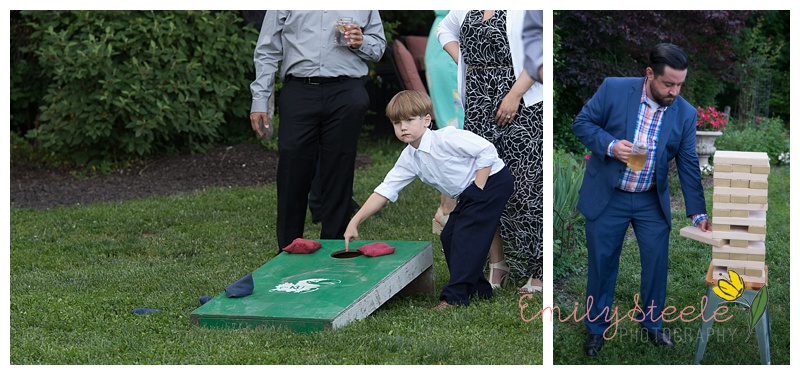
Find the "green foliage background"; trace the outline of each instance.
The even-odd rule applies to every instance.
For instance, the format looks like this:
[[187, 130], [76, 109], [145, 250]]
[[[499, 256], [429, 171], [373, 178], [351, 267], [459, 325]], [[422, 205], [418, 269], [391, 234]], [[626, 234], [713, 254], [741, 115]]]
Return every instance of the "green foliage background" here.
[[[226, 142], [252, 138], [247, 119], [251, 100], [249, 86], [254, 76], [252, 57], [263, 11], [224, 10], [220, 11], [11, 11], [11, 137], [26, 137], [32, 146], [26, 149], [26, 161], [76, 165], [84, 170], [105, 169], [114, 163], [166, 153], [183, 152], [202, 152], [209, 146]], [[381, 11], [387, 42], [399, 35], [428, 35], [435, 13], [430, 10]], [[369, 77], [378, 84], [381, 80], [373, 65]]]
[[[17, 77], [12, 80], [12, 91], [29, 100], [38, 100], [39, 106], [35, 127], [27, 131], [27, 136], [35, 140], [43, 151], [60, 154], [81, 165], [100, 160], [118, 159], [130, 155], [140, 156], [165, 151], [202, 151], [219, 139], [227, 120], [236, 117], [246, 117], [249, 110], [249, 83], [253, 75], [252, 56], [242, 51], [253, 51], [257, 34], [252, 26], [241, 27], [242, 20], [235, 11], [22, 11], [19, 20], [30, 32], [26, 44], [19, 46], [20, 52], [34, 58], [26, 60], [21, 71], [12, 70]], [[29, 93], [27, 77], [43, 85], [29, 90], [42, 90], [40, 99]]]
[[[554, 147], [581, 154], [584, 147], [572, 136], [571, 125], [574, 117], [591, 97], [604, 78], [614, 76], [642, 76], [647, 63], [649, 49], [659, 42], [670, 42], [680, 45], [690, 58], [689, 74], [681, 94], [695, 106], [712, 106], [721, 110], [729, 106], [733, 117], [752, 120], [756, 116], [768, 117], [765, 113], [753, 113], [751, 107], [754, 103], [768, 101], [768, 116], [782, 119], [785, 124], [789, 124], [789, 88], [787, 84], [789, 68], [789, 11], [581, 11], [554, 11]], [[766, 94], [762, 92], [765, 84], [769, 86]]]
[[774, 165], [780, 164], [779, 155], [784, 152], [788, 152], [790, 148], [789, 141], [782, 121], [778, 118], [765, 119], [759, 124], [751, 122], [743, 122], [731, 121], [727, 128], [715, 142], [715, 146], [716, 150], [735, 151], [766, 152], [770, 159], [770, 163]]

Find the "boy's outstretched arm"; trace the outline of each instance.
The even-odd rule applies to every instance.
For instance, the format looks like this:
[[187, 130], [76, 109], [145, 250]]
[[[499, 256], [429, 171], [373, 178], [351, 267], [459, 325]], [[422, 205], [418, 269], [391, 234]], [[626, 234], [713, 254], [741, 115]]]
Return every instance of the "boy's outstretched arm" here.
[[377, 193], [373, 193], [362, 206], [349, 222], [344, 235], [345, 245], [345, 250], [349, 252], [349, 242], [360, 239], [358, 232], [358, 226], [365, 220], [380, 210], [388, 201], [388, 199]]

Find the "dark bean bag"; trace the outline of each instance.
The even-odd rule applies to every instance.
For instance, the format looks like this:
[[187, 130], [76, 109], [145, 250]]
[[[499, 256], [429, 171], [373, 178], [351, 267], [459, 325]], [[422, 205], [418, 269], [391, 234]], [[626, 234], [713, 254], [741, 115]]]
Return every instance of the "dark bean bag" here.
[[243, 297], [252, 294], [254, 289], [254, 285], [253, 281], [252, 274], [248, 274], [232, 284], [229, 285], [225, 290], [227, 297]]

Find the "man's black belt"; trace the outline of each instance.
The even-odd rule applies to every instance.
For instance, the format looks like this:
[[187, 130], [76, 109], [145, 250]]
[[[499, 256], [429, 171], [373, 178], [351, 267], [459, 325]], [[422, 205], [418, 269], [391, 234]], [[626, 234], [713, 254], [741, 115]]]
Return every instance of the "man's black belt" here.
[[304, 77], [288, 76], [288, 80], [297, 81], [307, 84], [322, 84], [344, 82], [355, 78], [345, 76], [331, 77]]

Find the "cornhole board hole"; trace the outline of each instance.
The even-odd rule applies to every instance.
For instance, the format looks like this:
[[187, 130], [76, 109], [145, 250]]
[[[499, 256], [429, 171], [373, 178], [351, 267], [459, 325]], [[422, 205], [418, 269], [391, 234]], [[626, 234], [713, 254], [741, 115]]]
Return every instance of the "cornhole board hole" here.
[[252, 273], [254, 289], [252, 294], [244, 297], [228, 298], [224, 291], [192, 312], [190, 318], [191, 322], [200, 326], [232, 328], [254, 328], [262, 326], [285, 327], [297, 332], [306, 332], [337, 329], [353, 321], [365, 318], [396, 294], [412, 294], [420, 292], [435, 296], [432, 247], [430, 242], [414, 241], [355, 241], [350, 244], [351, 252], [364, 244], [375, 242], [384, 242], [396, 248], [392, 254], [375, 257], [362, 255], [353, 257], [332, 257], [334, 253], [344, 250], [344, 240], [315, 240], [323, 244], [320, 249], [310, 254], [294, 254], [282, 252]]

